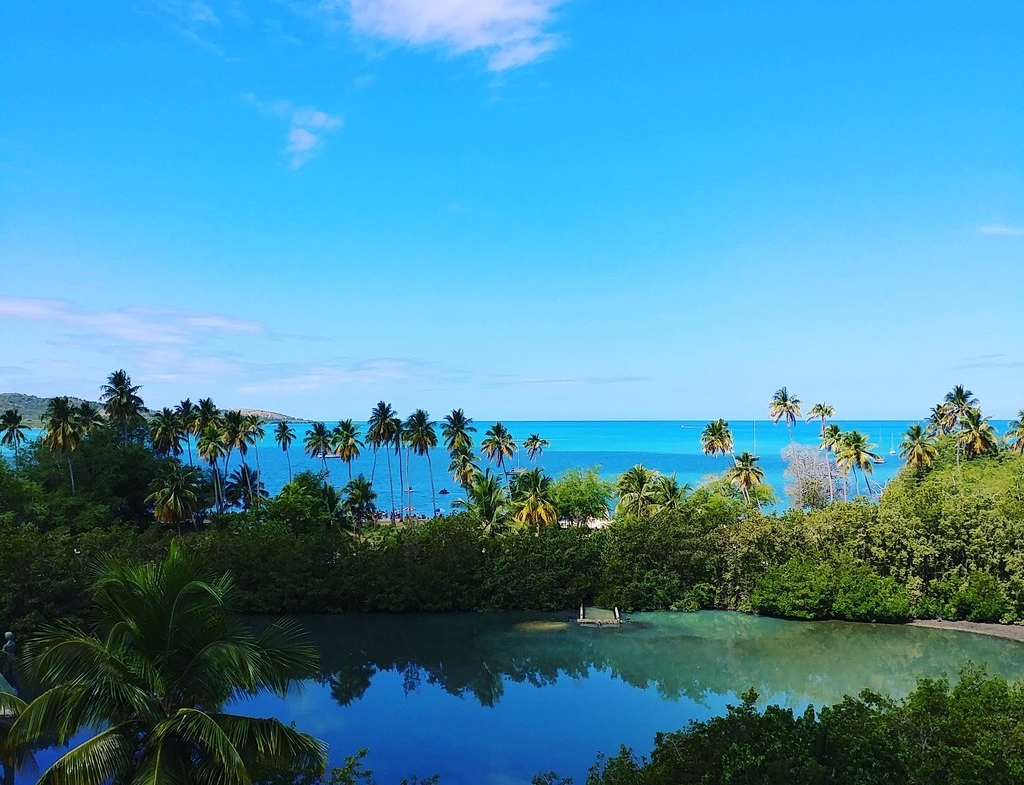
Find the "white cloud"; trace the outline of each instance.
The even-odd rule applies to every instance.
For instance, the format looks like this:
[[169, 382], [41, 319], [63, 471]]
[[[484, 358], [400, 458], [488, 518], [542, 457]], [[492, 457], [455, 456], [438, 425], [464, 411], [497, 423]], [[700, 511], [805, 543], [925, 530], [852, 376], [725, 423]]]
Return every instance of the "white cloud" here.
[[997, 224], [984, 225], [979, 228], [979, 232], [986, 234], [1012, 236], [1024, 236], [1024, 228], [1009, 225]]
[[284, 152], [288, 159], [289, 168], [296, 169], [313, 158], [319, 150], [325, 135], [341, 127], [342, 122], [340, 117], [334, 116], [310, 106], [297, 106], [286, 100], [264, 101], [252, 94], [244, 94], [243, 98], [265, 114], [287, 120], [289, 124]]
[[565, 0], [333, 0], [334, 5], [347, 4], [352, 23], [356, 30], [371, 36], [415, 47], [438, 45], [456, 54], [478, 51], [487, 54], [489, 70], [500, 71], [528, 64], [558, 46], [558, 38], [546, 30], [552, 20], [554, 8]]
[[218, 315], [175, 310], [136, 307], [102, 311], [89, 311], [65, 300], [4, 296], [0, 295], [0, 317], [25, 322], [38, 322], [67, 331], [79, 339], [113, 339], [134, 345], [165, 346], [194, 344], [220, 334], [241, 335], [261, 335], [264, 327], [255, 322]]
[[189, 5], [189, 17], [192, 22], [210, 24], [219, 24], [220, 21], [213, 9], [208, 4], [195, 0]]

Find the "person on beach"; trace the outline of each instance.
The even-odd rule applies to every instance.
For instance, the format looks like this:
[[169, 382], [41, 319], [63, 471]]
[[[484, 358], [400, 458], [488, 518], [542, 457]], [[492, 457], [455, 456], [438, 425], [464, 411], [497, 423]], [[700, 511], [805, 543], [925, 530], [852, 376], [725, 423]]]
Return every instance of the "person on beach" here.
[[16, 643], [14, 633], [10, 631], [5, 632], [5, 640], [4, 644], [0, 650], [0, 672], [17, 693], [18, 687], [14, 669], [16, 652]]

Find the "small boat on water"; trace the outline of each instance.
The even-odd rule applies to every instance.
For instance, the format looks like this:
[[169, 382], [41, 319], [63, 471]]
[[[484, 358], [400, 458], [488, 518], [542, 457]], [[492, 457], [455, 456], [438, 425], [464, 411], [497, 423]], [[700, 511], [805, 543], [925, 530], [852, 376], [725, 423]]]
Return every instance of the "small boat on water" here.
[[445, 488], [443, 488], [438, 491], [438, 495], [448, 495], [450, 492]]

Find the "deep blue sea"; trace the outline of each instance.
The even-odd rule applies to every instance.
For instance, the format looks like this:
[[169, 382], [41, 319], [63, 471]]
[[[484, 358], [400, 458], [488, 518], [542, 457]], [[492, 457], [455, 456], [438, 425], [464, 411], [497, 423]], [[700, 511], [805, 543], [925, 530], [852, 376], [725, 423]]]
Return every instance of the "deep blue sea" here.
[[[705, 456], [700, 449], [700, 437], [707, 421], [503, 421], [519, 445], [534, 432], [551, 443], [535, 463], [554, 478], [572, 468], [596, 468], [604, 479], [614, 481], [621, 473], [638, 464], [676, 476], [678, 481], [695, 487], [726, 470], [731, 459]], [[760, 457], [759, 463], [780, 501], [780, 508], [785, 506], [782, 450], [791, 442], [786, 425], [760, 421], [731, 421], [737, 454], [747, 450]], [[883, 486], [900, 469], [899, 442], [910, 421], [836, 421], [844, 431], [856, 429], [868, 435], [876, 453], [886, 462], [874, 466], [874, 479]], [[392, 453], [391, 464], [396, 499], [395, 504], [410, 502], [416, 513], [430, 514], [431, 498], [427, 459], [413, 455], [409, 461], [409, 476], [402, 479], [413, 492], [400, 500], [398, 458]], [[260, 473], [269, 492], [276, 493], [289, 478], [286, 456], [273, 440], [271, 424], [258, 448]], [[375, 469], [373, 451], [367, 448], [351, 467], [353, 475], [373, 476], [379, 510], [391, 509], [387, 456], [383, 450], [377, 456]], [[447, 470], [449, 458], [441, 443], [439, 427], [439, 448], [430, 454], [436, 491], [446, 489], [450, 493], [437, 496], [437, 505], [444, 513], [451, 510], [453, 502], [465, 495]], [[290, 451], [293, 472], [309, 469], [320, 472], [323, 463], [302, 453], [302, 441], [310, 426], [298, 423], [293, 426], [297, 437]], [[818, 447], [820, 423], [796, 423], [791, 438], [799, 444]], [[340, 488], [348, 480], [348, 469], [342, 460], [332, 458], [327, 461], [331, 481]], [[533, 468], [525, 450], [521, 449], [510, 465], [525, 468]], [[479, 420], [474, 442], [478, 445], [493, 422]], [[256, 450], [249, 450], [248, 463], [256, 464]], [[239, 456], [233, 455], [231, 468], [238, 467]]]

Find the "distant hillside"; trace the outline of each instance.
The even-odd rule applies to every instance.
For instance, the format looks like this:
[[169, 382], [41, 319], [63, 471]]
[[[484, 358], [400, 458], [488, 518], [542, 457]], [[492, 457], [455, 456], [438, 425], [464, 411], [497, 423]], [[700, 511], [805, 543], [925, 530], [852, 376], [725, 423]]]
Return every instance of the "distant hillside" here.
[[[41, 418], [50, 399], [21, 393], [0, 393], [0, 412], [10, 409], [16, 409], [22, 416], [27, 427], [34, 428], [41, 427]], [[267, 421], [306, 422], [304, 419], [265, 410], [244, 408], [240, 410], [245, 414], [255, 414]], [[84, 400], [69, 395], [69, 399], [76, 407]], [[94, 406], [101, 407], [100, 403], [96, 401], [90, 401]]]
[[[38, 428], [42, 426], [41, 417], [51, 399], [20, 393], [0, 393], [0, 412], [10, 409], [15, 409], [22, 415], [25, 425], [31, 428]], [[69, 395], [69, 400], [76, 406], [82, 404], [83, 400]], [[95, 406], [100, 407], [100, 403], [96, 401], [88, 401]]]

